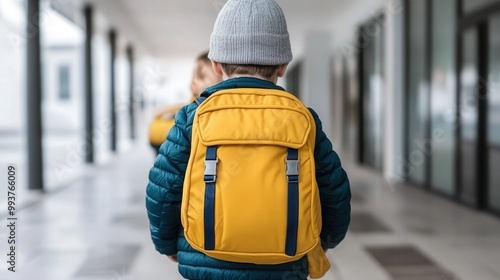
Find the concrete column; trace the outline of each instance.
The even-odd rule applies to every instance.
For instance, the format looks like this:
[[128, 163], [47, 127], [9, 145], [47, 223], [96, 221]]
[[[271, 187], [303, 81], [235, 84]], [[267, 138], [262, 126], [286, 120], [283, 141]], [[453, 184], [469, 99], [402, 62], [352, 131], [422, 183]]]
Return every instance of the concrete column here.
[[127, 48], [127, 56], [129, 64], [129, 108], [130, 130], [130, 136], [131, 140], [136, 138], [135, 131], [135, 110], [134, 89], [134, 57], [133, 48], [130, 44]]
[[41, 86], [41, 70], [40, 23], [40, 5], [39, 0], [27, 0], [27, 47], [26, 87], [27, 91], [27, 154], [28, 176], [28, 188], [32, 190], [43, 190], [44, 186], [43, 173], [42, 134], [42, 123], [41, 100], [42, 87]]
[[93, 10], [91, 6], [87, 6], [84, 10], [85, 26], [85, 35], [84, 58], [84, 73], [85, 95], [85, 130], [86, 148], [86, 152], [85, 161], [88, 163], [94, 163], [94, 152], [93, 129], [93, 89], [92, 56], [92, 48], [93, 26]]
[[116, 106], [116, 71], [115, 67], [116, 55], [116, 33], [113, 29], [109, 32], [110, 52], [110, 100], [111, 98], [110, 105], [110, 109], [111, 131], [111, 151], [117, 151], [117, 129]]

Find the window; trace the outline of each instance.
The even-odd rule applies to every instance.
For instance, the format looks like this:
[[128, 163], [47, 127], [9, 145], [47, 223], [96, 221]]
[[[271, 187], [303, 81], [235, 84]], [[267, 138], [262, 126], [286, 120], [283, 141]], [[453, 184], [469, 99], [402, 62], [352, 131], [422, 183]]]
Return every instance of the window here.
[[64, 64], [59, 66], [58, 71], [58, 92], [59, 100], [64, 101], [69, 100], [71, 96], [70, 91], [70, 66], [68, 65]]
[[455, 113], [456, 95], [456, 37], [455, 33], [456, 25], [456, 0], [441, 0], [437, 1], [432, 1], [432, 33], [431, 38], [432, 42], [431, 53], [432, 58], [431, 85], [431, 138], [432, 144], [431, 163], [431, 188], [441, 193], [448, 195], [453, 195], [455, 183], [454, 181], [455, 167], [455, 133], [453, 117]]
[[407, 90], [407, 124], [408, 128], [406, 157], [407, 159], [407, 177], [412, 182], [422, 186], [426, 184], [427, 178], [427, 171], [426, 173], [428, 149], [426, 142], [428, 131], [429, 105], [428, 58], [428, 10], [427, 1], [408, 1], [409, 16], [408, 21], [408, 56], [408, 65], [406, 65], [408, 73]]

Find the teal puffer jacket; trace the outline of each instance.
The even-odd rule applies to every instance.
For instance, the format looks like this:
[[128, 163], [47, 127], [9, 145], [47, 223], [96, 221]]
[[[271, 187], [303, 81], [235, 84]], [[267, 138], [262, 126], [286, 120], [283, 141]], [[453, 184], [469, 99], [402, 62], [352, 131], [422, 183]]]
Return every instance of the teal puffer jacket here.
[[[149, 175], [149, 183], [146, 189], [146, 206], [150, 223], [151, 236], [157, 251], [166, 255], [172, 255], [177, 254], [179, 262], [179, 273], [187, 279], [196, 280], [267, 280], [298, 280], [307, 279], [308, 272], [306, 258], [294, 262], [277, 265], [259, 265], [228, 262], [214, 259], [194, 250], [187, 242], [184, 237], [180, 219], [180, 208], [182, 197], [184, 177], [190, 154], [191, 137], [192, 125], [197, 104], [193, 103], [184, 107], [177, 113], [175, 126], [170, 130], [166, 142], [160, 147], [159, 154]], [[351, 197], [349, 183], [347, 176], [341, 165], [338, 155], [333, 151], [331, 143], [323, 131], [318, 115], [311, 109], [317, 128], [315, 155], [316, 169], [316, 177], [320, 193], [323, 226], [321, 234], [321, 240], [324, 248], [335, 248], [345, 237], [350, 220], [350, 201]], [[235, 78], [223, 82], [205, 91], [202, 96], [207, 96], [220, 90], [234, 88], [267, 88], [285, 90], [269, 82], [253, 78]]]

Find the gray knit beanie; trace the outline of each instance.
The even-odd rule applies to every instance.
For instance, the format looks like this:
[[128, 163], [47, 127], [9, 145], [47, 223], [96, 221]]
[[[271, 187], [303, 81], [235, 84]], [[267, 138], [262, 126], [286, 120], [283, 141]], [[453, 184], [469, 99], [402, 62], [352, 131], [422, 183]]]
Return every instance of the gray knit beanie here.
[[292, 54], [289, 36], [285, 17], [281, 8], [274, 0], [229, 0], [220, 12], [216, 21], [210, 41], [210, 47], [209, 58], [214, 61], [228, 64], [279, 65], [289, 63], [292, 59]]

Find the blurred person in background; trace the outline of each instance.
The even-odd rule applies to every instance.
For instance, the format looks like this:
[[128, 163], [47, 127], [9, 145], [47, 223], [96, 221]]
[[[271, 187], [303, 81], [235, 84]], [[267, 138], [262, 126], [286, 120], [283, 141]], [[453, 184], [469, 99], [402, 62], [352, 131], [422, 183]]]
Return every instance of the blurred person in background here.
[[[155, 150], [157, 154], [161, 145], [165, 142], [169, 131], [175, 123], [175, 115], [179, 109], [183, 107], [186, 104], [176, 104], [178, 105], [169, 106], [156, 113], [150, 126], [149, 133], [150, 144]], [[195, 68], [190, 88], [192, 95], [192, 100], [198, 98], [203, 91], [207, 88], [220, 82], [221, 82], [221, 78], [217, 76], [212, 67], [210, 59], [208, 57], [208, 51], [198, 56], [195, 63]]]

